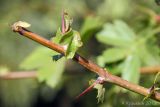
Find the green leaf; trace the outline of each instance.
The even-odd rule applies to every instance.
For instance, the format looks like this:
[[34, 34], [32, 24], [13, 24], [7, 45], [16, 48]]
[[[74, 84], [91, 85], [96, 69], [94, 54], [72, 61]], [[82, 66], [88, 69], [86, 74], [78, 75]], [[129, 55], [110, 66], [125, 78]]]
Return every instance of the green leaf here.
[[69, 31], [64, 34], [62, 33], [60, 28], [59, 28], [56, 33], [56, 36], [51, 39], [51, 41], [57, 44], [64, 45], [70, 44], [68, 43], [72, 40], [73, 36], [73, 31], [71, 28], [70, 31]]
[[40, 82], [45, 81], [48, 85], [53, 87], [54, 88], [56, 87], [61, 80], [62, 79], [60, 79], [64, 70], [65, 60], [64, 58], [61, 59], [57, 61], [56, 62], [52, 61], [52, 56], [57, 54], [57, 52], [55, 52], [47, 48], [40, 46], [42, 47], [39, 47], [32, 53], [22, 62], [20, 66], [22, 69], [31, 70], [36, 69], [38, 73], [38, 79]]
[[57, 30], [56, 37], [54, 37], [52, 38], [52, 42], [56, 43], [64, 47], [65, 51], [66, 51], [65, 53], [65, 57], [68, 59], [72, 59], [74, 56], [79, 47], [83, 46], [82, 45], [81, 37], [79, 33], [77, 31], [73, 30], [72, 30], [71, 26], [72, 20], [68, 14], [69, 13], [63, 12], [62, 21], [62, 27]]
[[138, 41], [137, 52], [139, 56], [141, 59], [143, 66], [152, 66], [159, 65], [160, 63], [160, 48], [157, 43], [159, 42], [157, 37], [155, 37], [155, 32], [156, 30], [150, 27], [144, 29], [137, 35], [139, 35], [138, 38], [139, 36]]
[[81, 40], [81, 38], [80, 34], [76, 31], [71, 29], [71, 30], [64, 34], [62, 34], [60, 30], [59, 28], [56, 34], [56, 35], [57, 36], [52, 38], [52, 42], [59, 44], [63, 46], [66, 46], [66, 51], [65, 55], [67, 59], [69, 59], [73, 58], [75, 54], [79, 47], [81, 47], [83, 44]]
[[97, 37], [98, 41], [108, 45], [119, 46], [123, 47], [127, 47], [131, 45], [135, 40], [136, 36], [135, 38], [135, 34], [129, 27], [125, 22], [119, 20], [115, 20], [113, 24], [108, 23], [104, 25], [104, 27], [102, 31], [98, 33], [96, 37]]
[[79, 47], [81, 47], [83, 43], [81, 42], [81, 38], [79, 33], [77, 31], [73, 31], [73, 38], [70, 42], [67, 48], [66, 55], [66, 56], [68, 59], [73, 58], [75, 54]]
[[151, 45], [152, 47], [152, 49], [146, 48], [148, 47], [144, 44], [141, 45], [137, 48], [138, 54], [140, 57], [142, 61], [145, 66], [152, 66], [155, 65], [153, 66], [158, 65], [160, 64], [160, 59], [159, 52], [155, 52], [159, 50], [160, 50], [156, 45]]
[[128, 54], [128, 50], [123, 48], [110, 48], [106, 50], [101, 54], [103, 55], [98, 56], [97, 60], [99, 65], [102, 66], [103, 66], [107, 63], [111, 63], [124, 59]]
[[56, 54], [57, 54], [57, 53], [47, 48], [41, 46], [41, 47], [36, 48], [24, 61], [20, 64], [20, 68], [27, 69], [36, 69], [46, 64], [46, 62], [47, 64], [49, 60], [51, 60], [53, 55]]
[[140, 70], [140, 64], [141, 64], [139, 59], [138, 56], [134, 55], [131, 55], [127, 57], [123, 64], [122, 74], [122, 78], [126, 80], [134, 83], [138, 83], [140, 75], [139, 68]]
[[84, 42], [88, 41], [89, 38], [94, 35], [94, 34], [102, 25], [103, 21], [98, 17], [92, 16], [88, 16], [85, 20], [82, 26], [80, 31], [82, 36], [82, 41]]
[[57, 61], [55, 61], [49, 60], [47, 64], [46, 65], [41, 67], [38, 71], [38, 78], [40, 82], [46, 81], [46, 83], [50, 86], [54, 88], [61, 82], [62, 78], [62, 74], [64, 70], [65, 64], [65, 59], [63, 58], [61, 59], [60, 59]]

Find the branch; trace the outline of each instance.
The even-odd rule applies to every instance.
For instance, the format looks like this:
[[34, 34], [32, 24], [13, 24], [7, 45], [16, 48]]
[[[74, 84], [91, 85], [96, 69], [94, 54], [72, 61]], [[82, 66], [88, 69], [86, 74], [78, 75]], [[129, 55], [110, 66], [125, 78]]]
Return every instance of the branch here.
[[20, 71], [16, 72], [8, 72], [4, 74], [0, 74], [0, 79], [10, 80], [11, 79], [18, 79], [31, 78], [37, 78], [37, 72], [33, 71]]
[[[30, 78], [37, 78], [37, 71], [11, 71], [9, 72], [8, 72], [4, 74], [0, 74], [0, 79], [15, 79]], [[160, 66], [151, 66], [149, 67], [144, 67], [140, 68], [140, 73], [143, 74], [153, 74], [159, 72], [160, 72]], [[73, 74], [76, 72], [71, 72], [73, 71], [69, 72], [69, 73]], [[77, 72], [80, 73], [82, 72]], [[77, 73], [76, 74], [77, 76]]]
[[[81, 56], [80, 55], [76, 53], [73, 59], [75, 61], [88, 69], [93, 72], [98, 74], [101, 77], [105, 78], [105, 81], [108, 82], [112, 83], [129, 90], [140, 94], [146, 96], [150, 94], [149, 89], [137, 85], [129, 82], [120, 78], [121, 77], [115, 76], [111, 74], [107, 71], [95, 64], [89, 60], [86, 59]], [[26, 29], [19, 26], [18, 27], [18, 28], [12, 30], [15, 32], [17, 32], [22, 35], [39, 43], [49, 48], [62, 54], [66, 53], [65, 52], [65, 50], [60, 46], [54, 43], [52, 43], [52, 42], [41, 37], [39, 35], [29, 31]], [[156, 92], [155, 94], [150, 97], [151, 98], [155, 100], [160, 101], [160, 93]]]
[[150, 74], [160, 72], [160, 66], [154, 66], [150, 67], [142, 67], [140, 70], [141, 73], [144, 74]]

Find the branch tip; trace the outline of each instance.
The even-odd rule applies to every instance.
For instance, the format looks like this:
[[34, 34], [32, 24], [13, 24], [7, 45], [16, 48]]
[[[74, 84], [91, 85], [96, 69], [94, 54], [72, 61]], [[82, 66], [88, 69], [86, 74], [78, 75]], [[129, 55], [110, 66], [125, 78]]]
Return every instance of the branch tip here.
[[22, 21], [19, 21], [15, 22], [13, 25], [12, 23], [11, 29], [12, 27], [12, 31], [17, 32], [18, 32], [20, 27], [25, 28], [27, 28], [31, 26], [29, 23]]

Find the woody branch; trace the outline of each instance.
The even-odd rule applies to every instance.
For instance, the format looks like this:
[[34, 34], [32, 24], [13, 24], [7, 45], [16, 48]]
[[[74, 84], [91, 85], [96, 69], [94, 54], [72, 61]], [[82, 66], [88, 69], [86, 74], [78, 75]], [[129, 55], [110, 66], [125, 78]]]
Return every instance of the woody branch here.
[[[10, 71], [12, 72], [8, 72], [4, 74], [0, 74], [0, 79], [21, 79], [24, 78], [22, 79], [27, 78], [37, 78], [37, 71]], [[154, 74], [158, 72], [160, 72], [160, 66], [150, 66], [148, 67], [144, 67], [140, 68], [140, 73], [143, 74]], [[71, 72], [70, 72], [71, 74], [73, 73]]]
[[[78, 54], [76, 53], [73, 59], [75, 61], [91, 71], [98, 74], [100, 77], [104, 78], [106, 82], [108, 82], [112, 83], [129, 90], [142, 95], [144, 96], [148, 96], [146, 95], [150, 94], [149, 89], [143, 87], [129, 82], [120, 78], [120, 77], [110, 74], [107, 70], [105, 70], [92, 62], [91, 61], [84, 58]], [[43, 38], [37, 34], [34, 33], [22, 27], [18, 27], [17, 29], [13, 29], [14, 32], [17, 32], [22, 35], [28, 38], [33, 40], [34, 41], [39, 43], [49, 48], [62, 54], [66, 53], [65, 52], [65, 50], [60, 46], [54, 43], [53, 43], [50, 41]], [[151, 98], [155, 100], [160, 101], [160, 93], [156, 92], [149, 98]]]

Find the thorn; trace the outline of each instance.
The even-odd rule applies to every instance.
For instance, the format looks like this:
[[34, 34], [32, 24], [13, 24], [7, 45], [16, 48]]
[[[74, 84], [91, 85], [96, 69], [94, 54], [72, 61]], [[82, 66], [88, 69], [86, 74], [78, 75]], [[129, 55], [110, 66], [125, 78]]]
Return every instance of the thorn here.
[[100, 77], [98, 77], [96, 81], [86, 89], [74, 99], [79, 99], [80, 97], [84, 95], [88, 92], [97, 84], [103, 84], [105, 79], [106, 78]]
[[80, 97], [84, 95], [88, 92], [97, 84], [96, 81], [86, 89], [80, 94], [78, 96], [77, 95], [75, 99], [79, 99]]

